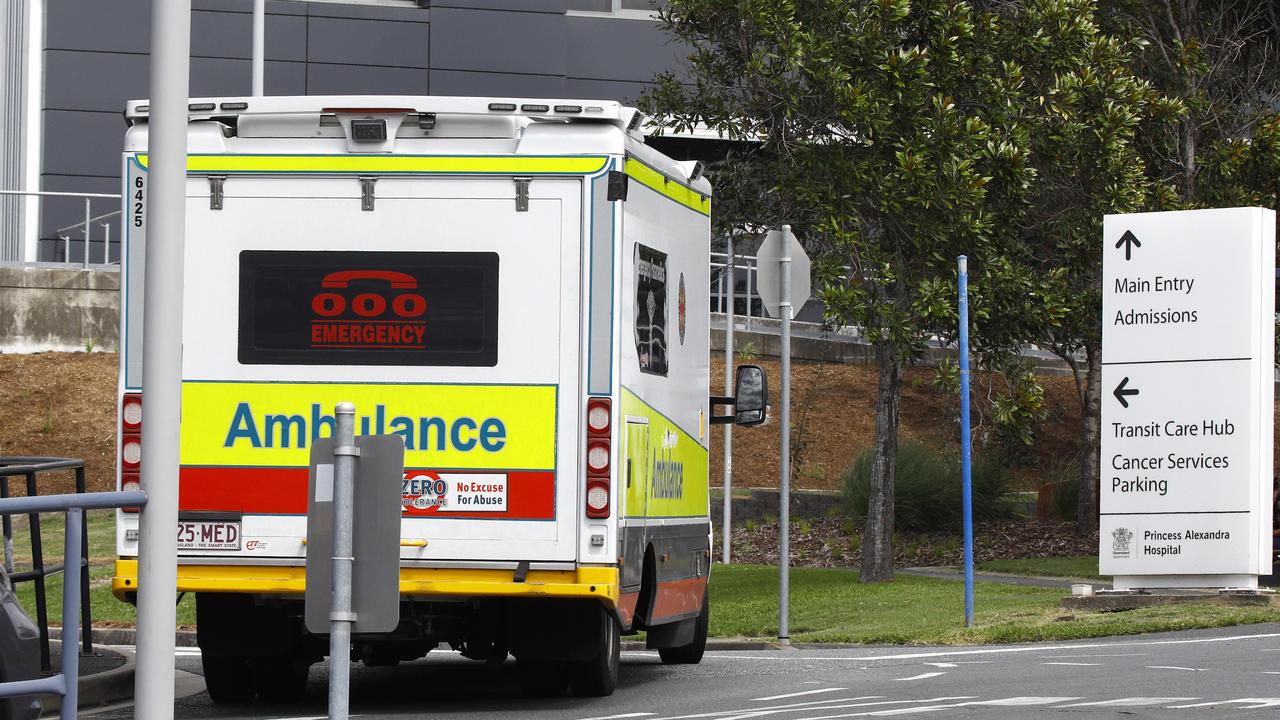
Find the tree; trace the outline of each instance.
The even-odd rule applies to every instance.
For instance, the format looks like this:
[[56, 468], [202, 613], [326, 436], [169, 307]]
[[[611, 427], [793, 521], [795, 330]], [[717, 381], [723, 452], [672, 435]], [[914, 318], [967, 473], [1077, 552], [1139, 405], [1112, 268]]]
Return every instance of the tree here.
[[[660, 16], [669, 33], [690, 49], [688, 77], [665, 76], [649, 97], [657, 113], [678, 129], [703, 123], [735, 140], [759, 140], [760, 150], [750, 159], [756, 172], [767, 172], [778, 203], [796, 213], [811, 242], [829, 256], [823, 294], [829, 313], [842, 323], [859, 325], [874, 345], [879, 374], [873, 464], [861, 577], [867, 581], [891, 580], [894, 479], [901, 381], [904, 365], [922, 352], [928, 338], [954, 327], [955, 256], [972, 257], [976, 350], [993, 356], [1026, 339], [1026, 332], [1053, 314], [1032, 271], [1021, 231], [1037, 175], [1029, 152], [1037, 88], [1028, 83], [1020, 66], [1006, 57], [1059, 52], [1059, 35], [1084, 31], [1070, 21], [1093, 10], [1087, 0], [1034, 0], [1025, 3], [948, 0], [792, 0], [671, 0]], [[1066, 68], [1080, 63], [1075, 56], [1054, 57]], [[831, 270], [841, 264], [852, 269], [842, 278]]]

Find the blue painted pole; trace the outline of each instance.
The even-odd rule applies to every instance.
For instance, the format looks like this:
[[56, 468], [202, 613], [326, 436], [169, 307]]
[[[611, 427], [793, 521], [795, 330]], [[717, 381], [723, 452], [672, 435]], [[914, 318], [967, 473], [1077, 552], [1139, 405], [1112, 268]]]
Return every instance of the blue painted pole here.
[[965, 627], [974, 627], [974, 580], [971, 470], [970, 394], [968, 293], [967, 258], [962, 255], [958, 259], [959, 361], [962, 464], [962, 494], [965, 597]]

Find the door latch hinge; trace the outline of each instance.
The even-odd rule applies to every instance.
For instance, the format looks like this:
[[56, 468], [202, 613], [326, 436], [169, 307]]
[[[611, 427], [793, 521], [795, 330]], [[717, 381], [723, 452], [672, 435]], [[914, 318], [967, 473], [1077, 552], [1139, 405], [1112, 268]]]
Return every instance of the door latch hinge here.
[[526, 177], [517, 177], [512, 179], [514, 180], [516, 190], [515, 203], [517, 212], [527, 212], [529, 208], [529, 188], [532, 178]]
[[375, 198], [374, 189], [377, 177], [363, 176], [359, 178], [361, 188], [361, 207], [362, 211], [373, 211]]
[[224, 184], [227, 176], [215, 175], [208, 176], [208, 181], [210, 188], [210, 210], [222, 210], [224, 206]]

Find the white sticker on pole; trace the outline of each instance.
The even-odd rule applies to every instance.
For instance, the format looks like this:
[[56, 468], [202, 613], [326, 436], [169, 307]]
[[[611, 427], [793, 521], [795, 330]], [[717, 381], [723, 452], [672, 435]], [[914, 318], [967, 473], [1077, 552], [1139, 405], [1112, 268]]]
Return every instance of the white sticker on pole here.
[[334, 464], [317, 464], [315, 470], [315, 502], [332, 502], [333, 496], [334, 472]]

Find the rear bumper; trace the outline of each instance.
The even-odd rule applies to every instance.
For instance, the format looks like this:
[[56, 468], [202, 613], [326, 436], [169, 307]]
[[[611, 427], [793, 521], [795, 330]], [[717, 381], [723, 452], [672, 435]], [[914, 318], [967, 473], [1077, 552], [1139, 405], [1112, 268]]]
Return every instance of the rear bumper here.
[[[619, 577], [617, 567], [582, 567], [572, 570], [530, 570], [524, 582], [514, 582], [511, 570], [451, 568], [405, 568], [400, 570], [400, 594], [404, 596], [497, 597], [527, 597], [588, 598], [599, 600], [612, 608], [617, 608], [619, 597]], [[305, 566], [211, 565], [179, 565], [177, 569], [177, 591], [182, 592], [244, 593], [262, 595], [302, 595], [305, 590]], [[117, 559], [112, 583], [113, 594], [120, 599], [136, 591], [138, 586], [136, 559]]]

